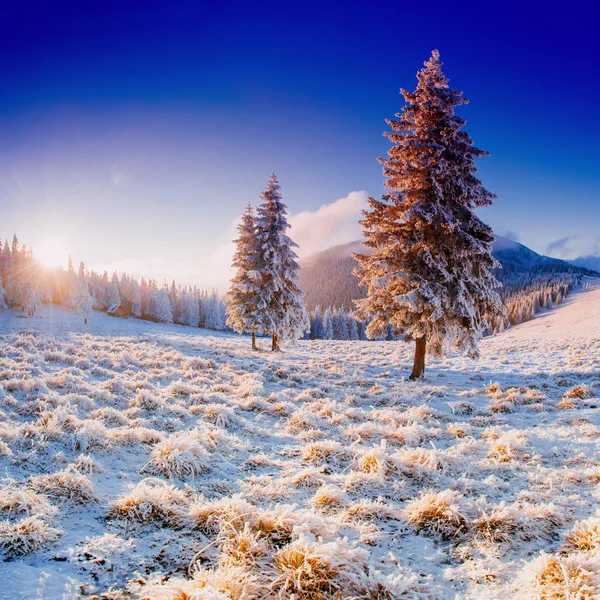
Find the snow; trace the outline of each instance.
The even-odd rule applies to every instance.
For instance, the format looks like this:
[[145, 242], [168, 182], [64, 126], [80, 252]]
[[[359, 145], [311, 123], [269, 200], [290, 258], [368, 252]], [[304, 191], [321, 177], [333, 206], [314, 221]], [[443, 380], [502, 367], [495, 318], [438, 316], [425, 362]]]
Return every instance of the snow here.
[[[289, 598], [296, 584], [328, 586], [322, 596], [366, 597], [366, 590], [387, 589], [390, 598], [504, 599], [517, 596], [516, 586], [540, 590], [552, 573], [559, 590], [561, 567], [597, 594], [598, 547], [584, 549], [579, 539], [594, 540], [600, 480], [600, 280], [588, 279], [591, 289], [571, 294], [563, 305], [481, 343], [481, 358], [475, 361], [460, 356], [430, 362], [424, 381], [408, 382], [413, 348], [401, 342], [301, 341], [279, 353], [251, 352], [249, 337], [92, 313], [86, 326], [74, 311], [47, 306], [28, 319], [11, 310], [0, 310], [0, 521], [12, 525], [32, 516], [37, 527], [25, 541], [40, 548], [0, 563], [0, 599], [73, 598], [127, 588], [134, 598], [150, 591], [155, 598], [174, 598], [179, 589], [204, 597], [227, 598], [236, 580], [260, 597], [271, 590]], [[300, 565], [314, 565], [311, 576]], [[135, 587], [148, 577], [148, 588]]]

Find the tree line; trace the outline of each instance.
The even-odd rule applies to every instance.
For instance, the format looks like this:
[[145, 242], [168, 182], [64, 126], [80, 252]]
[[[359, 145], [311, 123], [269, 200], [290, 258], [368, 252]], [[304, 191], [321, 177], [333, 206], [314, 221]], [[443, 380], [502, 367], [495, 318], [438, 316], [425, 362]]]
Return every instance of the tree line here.
[[194, 287], [177, 285], [173, 280], [170, 286], [165, 282], [160, 287], [155, 279], [143, 279], [139, 281], [123, 272], [120, 277], [116, 272], [110, 277], [106, 271], [102, 273], [86, 270], [83, 261], [76, 272], [70, 257], [67, 269], [59, 268], [52, 269], [42, 267], [36, 259], [32, 249], [20, 243], [15, 234], [11, 244], [0, 242], [0, 307], [19, 307], [29, 316], [33, 316], [43, 303], [50, 303], [75, 309], [86, 321], [94, 309], [105, 312], [120, 306], [124, 314], [149, 321], [179, 324], [216, 330], [226, 330], [226, 306], [215, 290], [209, 291]]

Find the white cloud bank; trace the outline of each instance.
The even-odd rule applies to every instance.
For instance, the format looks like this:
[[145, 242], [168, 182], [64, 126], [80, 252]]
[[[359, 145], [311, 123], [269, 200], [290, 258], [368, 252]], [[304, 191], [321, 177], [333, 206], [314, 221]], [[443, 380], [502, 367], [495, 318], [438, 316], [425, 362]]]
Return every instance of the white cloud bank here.
[[368, 194], [364, 191], [354, 191], [330, 204], [323, 205], [317, 211], [304, 211], [289, 216], [291, 228], [289, 235], [299, 246], [297, 253], [301, 256], [306, 256], [326, 249], [333, 246], [350, 242], [361, 238], [361, 231], [358, 222], [361, 216], [361, 210], [367, 206]]

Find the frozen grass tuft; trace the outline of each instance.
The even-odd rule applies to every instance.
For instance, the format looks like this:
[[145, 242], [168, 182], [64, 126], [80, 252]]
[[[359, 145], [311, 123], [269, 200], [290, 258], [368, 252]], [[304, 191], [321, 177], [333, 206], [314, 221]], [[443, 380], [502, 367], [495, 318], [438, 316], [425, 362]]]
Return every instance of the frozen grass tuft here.
[[302, 537], [275, 553], [274, 562], [276, 573], [271, 582], [271, 589], [281, 597], [294, 597], [309, 600], [325, 600], [338, 597], [351, 597], [361, 592], [364, 575], [368, 558], [368, 552], [362, 548], [351, 545], [345, 537], [326, 543], [315, 541]]
[[5, 521], [0, 521], [0, 552], [5, 558], [9, 558], [25, 555], [40, 549], [55, 542], [60, 536], [62, 532], [58, 529], [52, 527], [45, 523], [38, 515], [33, 515], [19, 520], [15, 522]]
[[86, 505], [97, 501], [96, 495], [90, 480], [85, 476], [73, 470], [63, 470], [50, 475], [44, 475], [31, 478], [29, 484], [32, 489], [43, 493], [53, 498], [70, 501], [74, 504]]
[[600, 554], [600, 518], [592, 517], [576, 524], [570, 532], [565, 536], [565, 551], [588, 551]]
[[211, 467], [211, 457], [203, 442], [200, 432], [195, 430], [184, 432], [176, 433], [155, 445], [149, 462], [143, 469], [148, 472], [163, 475], [170, 478], [178, 478], [195, 477], [209, 471]]
[[521, 573], [517, 589], [517, 597], [527, 600], [593, 600], [600, 597], [600, 560], [588, 554], [579, 554], [571, 556], [560, 556], [543, 553], [526, 566]]
[[108, 514], [109, 518], [119, 518], [127, 521], [147, 524], [162, 523], [171, 526], [177, 526], [183, 518], [189, 502], [184, 492], [172, 485], [161, 480], [153, 478], [146, 478], [140, 482], [127, 493], [118, 498], [112, 505]]
[[408, 502], [404, 509], [403, 514], [406, 519], [417, 531], [434, 535], [438, 534], [446, 539], [454, 537], [465, 531], [472, 514], [472, 510], [464, 496], [453, 490], [448, 489], [440, 492], [423, 492], [420, 497]]

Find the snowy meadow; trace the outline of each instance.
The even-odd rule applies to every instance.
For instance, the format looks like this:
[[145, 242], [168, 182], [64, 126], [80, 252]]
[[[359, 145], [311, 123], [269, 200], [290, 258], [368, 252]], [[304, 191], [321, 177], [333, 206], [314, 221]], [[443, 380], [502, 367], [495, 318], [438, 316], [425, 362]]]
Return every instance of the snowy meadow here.
[[0, 555], [0, 598], [208, 599], [319, 598], [425, 599], [600, 598], [600, 416], [600, 284], [588, 278], [590, 289], [570, 295], [564, 305], [481, 343], [481, 360], [456, 357], [431, 362], [422, 381], [408, 382], [413, 348], [400, 342], [302, 341], [280, 353], [251, 352], [249, 338], [94, 314], [86, 327], [72, 311], [45, 307], [36, 318], [18, 318], [15, 311], [0, 311]]

